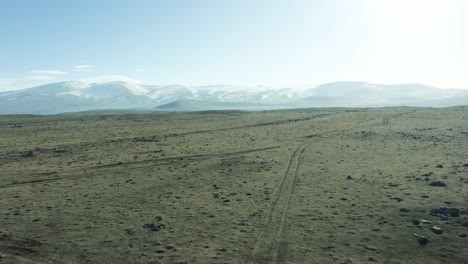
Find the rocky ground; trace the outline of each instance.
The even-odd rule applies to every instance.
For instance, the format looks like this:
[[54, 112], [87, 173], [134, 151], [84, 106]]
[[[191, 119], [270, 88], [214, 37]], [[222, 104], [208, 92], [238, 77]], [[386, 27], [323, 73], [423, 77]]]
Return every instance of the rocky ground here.
[[221, 111], [173, 114], [61, 116], [0, 116], [0, 263], [360, 263], [468, 263], [468, 107], [440, 109], [407, 108], [355, 109], [310, 109], [258, 112]]

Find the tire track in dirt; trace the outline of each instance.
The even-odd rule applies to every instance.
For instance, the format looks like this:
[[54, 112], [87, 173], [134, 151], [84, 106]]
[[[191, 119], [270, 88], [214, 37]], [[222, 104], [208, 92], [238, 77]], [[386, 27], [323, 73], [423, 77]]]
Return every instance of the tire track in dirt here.
[[273, 199], [268, 211], [266, 221], [248, 262], [251, 263], [278, 263], [279, 257], [278, 253], [283, 251], [284, 245], [283, 241], [280, 241], [292, 196], [293, 187], [296, 181], [302, 155], [307, 147], [307, 144], [303, 144], [298, 146], [290, 156], [288, 162], [285, 172], [273, 196]]
[[[285, 223], [288, 213], [293, 195], [293, 188], [296, 182], [302, 156], [307, 146], [316, 140], [320, 141], [329, 140], [345, 132], [349, 132], [352, 130], [345, 128], [308, 135], [304, 137], [308, 139], [314, 138], [315, 140], [307, 140], [307, 143], [298, 146], [290, 156], [288, 162], [285, 173], [281, 179], [279, 184], [275, 192], [269, 209], [267, 215], [266, 221], [255, 244], [252, 254], [248, 258], [247, 263], [285, 263], [287, 258], [288, 250], [287, 232], [285, 230]], [[393, 118], [416, 112], [416, 110], [388, 116]], [[369, 127], [379, 126], [380, 123], [373, 121], [369, 124]]]
[[[156, 159], [114, 163], [95, 166], [86, 168], [86, 171], [96, 171], [104, 169], [109, 169], [119, 167], [139, 168], [153, 166], [170, 164], [176, 160], [182, 160], [188, 162], [190, 162], [211, 159], [211, 158], [226, 157], [270, 150], [279, 148], [279, 146], [270, 146], [268, 147], [258, 148], [232, 152], [205, 154], [179, 156]], [[17, 187], [18, 186], [33, 184], [47, 183], [64, 180], [74, 180], [89, 177], [88, 175], [74, 175], [77, 170], [69, 170], [71, 171], [49, 172], [37, 175], [38, 177], [47, 175], [54, 176], [59, 176], [61, 177], [46, 178], [42, 178], [26, 181], [16, 181], [0, 186], [0, 189], [5, 188]], [[78, 168], [78, 170], [82, 170], [84, 168]]]
[[[53, 147], [45, 147], [40, 149], [40, 151], [49, 153], [50, 152], [55, 152], [57, 148], [64, 148], [68, 150], [71, 150], [75, 148], [85, 148], [91, 145], [104, 145], [133, 142], [157, 142], [168, 139], [193, 135], [217, 132], [230, 131], [240, 129], [260, 127], [269, 126], [280, 125], [299, 122], [304, 122], [316, 119], [322, 118], [341, 113], [342, 112], [334, 112], [332, 113], [324, 113], [300, 118], [290, 119], [281, 119], [268, 122], [258, 123], [236, 126], [218, 128], [214, 129], [198, 130], [174, 133], [146, 136], [122, 138], [107, 139], [100, 141], [90, 141], [58, 145]], [[27, 149], [20, 152], [16, 151], [4, 152], [0, 151], [0, 158], [4, 157], [21, 156]]]
[[[284, 231], [285, 223], [286, 218], [288, 214], [292, 198], [295, 184], [296, 185], [299, 168], [301, 161], [302, 155], [307, 147], [305, 144], [304, 146], [299, 154], [297, 163], [294, 172], [294, 176], [289, 185], [288, 190], [287, 197], [287, 201], [284, 205], [282, 212], [281, 219], [281, 223], [277, 232], [276, 236], [278, 243], [275, 244], [276, 248], [275, 247], [273, 251], [274, 257], [277, 263], [284, 263], [288, 251], [287, 232]], [[283, 238], [282, 235], [286, 235]]]

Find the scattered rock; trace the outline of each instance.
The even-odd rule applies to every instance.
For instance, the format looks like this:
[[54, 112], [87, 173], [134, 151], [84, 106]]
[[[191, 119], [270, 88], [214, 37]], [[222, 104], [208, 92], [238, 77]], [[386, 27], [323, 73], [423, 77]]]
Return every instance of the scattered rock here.
[[468, 237], [468, 234], [463, 232], [462, 232], [458, 234], [458, 236], [464, 238]]
[[432, 226], [431, 229], [432, 232], [439, 235], [443, 233], [443, 230], [440, 228], [436, 226]]
[[[154, 224], [156, 223], [151, 223], [149, 224], [144, 224], [143, 227], [144, 228], [150, 229], [152, 231], [158, 231], [164, 228], [165, 226], [164, 224], [158, 223]], [[158, 222], [162, 220], [162, 217], [158, 216], [157, 215], [156, 219]]]
[[439, 220], [446, 222], [450, 219], [446, 216], [441, 216], [440, 215]]
[[421, 220], [420, 222], [423, 224], [432, 224], [432, 222], [428, 220]]
[[352, 264], [352, 261], [349, 259], [343, 259], [338, 263], [341, 264]]
[[20, 156], [25, 157], [33, 157], [34, 155], [32, 151], [27, 151], [25, 152]]
[[420, 224], [420, 221], [416, 219], [411, 219], [410, 221], [413, 223], [411, 224], [418, 225]]
[[447, 184], [441, 181], [434, 181], [436, 182], [432, 182], [431, 181], [430, 186], [439, 187], [446, 187], [447, 185]]
[[126, 234], [132, 235], [136, 233], [136, 230], [131, 228], [128, 228], [124, 230], [128, 233]]
[[420, 245], [424, 246], [428, 244], [429, 242], [429, 241], [426, 237], [422, 236], [419, 236], [417, 240]]
[[349, 180], [353, 180], [352, 176], [348, 175], [346, 179]]
[[466, 222], [462, 223], [462, 227], [463, 226], [468, 228], [468, 221], [464, 221]]
[[437, 168], [443, 168], [444, 166], [440, 164], [435, 167]]
[[414, 233], [414, 235], [417, 239], [418, 243], [423, 246], [428, 244], [429, 243], [429, 239], [422, 235], [418, 235], [417, 233]]
[[378, 250], [374, 247], [369, 245], [364, 245], [364, 248], [367, 250], [373, 251], [377, 251]]
[[392, 183], [388, 183], [387, 185], [391, 187], [397, 187], [401, 184]]
[[410, 211], [410, 209], [406, 208], [400, 208], [400, 212], [409, 213]]
[[437, 214], [448, 216], [456, 217], [460, 217], [460, 210], [457, 208], [439, 207], [441, 208], [435, 208], [430, 211], [431, 214], [439, 215]]
[[163, 224], [146, 224], [142, 227], [147, 228], [148, 228], [152, 231], [158, 231], [164, 228], [166, 226]]

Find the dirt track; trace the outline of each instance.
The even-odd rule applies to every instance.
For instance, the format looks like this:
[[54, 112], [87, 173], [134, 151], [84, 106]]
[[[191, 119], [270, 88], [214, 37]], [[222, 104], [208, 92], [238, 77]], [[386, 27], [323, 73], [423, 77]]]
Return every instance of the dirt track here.
[[[318, 109], [243, 113], [238, 112], [153, 115], [95, 116], [0, 117], [0, 168], [1, 172], [0, 195], [1, 224], [0, 235], [0, 263], [463, 263], [468, 257], [468, 240], [458, 235], [468, 230], [463, 224], [468, 218], [466, 213], [468, 201], [468, 110], [463, 108], [443, 109], [390, 108], [386, 109]], [[443, 207], [460, 209], [460, 216], [429, 214], [432, 209]], [[420, 246], [415, 235], [429, 238], [429, 245]], [[430, 228], [435, 225], [442, 229], [444, 234], [435, 234]], [[429, 220], [432, 224], [413, 224], [413, 220]], [[445, 183], [446, 187], [435, 187], [430, 184], [439, 181]], [[389, 124], [383, 125], [384, 118], [388, 118]]]

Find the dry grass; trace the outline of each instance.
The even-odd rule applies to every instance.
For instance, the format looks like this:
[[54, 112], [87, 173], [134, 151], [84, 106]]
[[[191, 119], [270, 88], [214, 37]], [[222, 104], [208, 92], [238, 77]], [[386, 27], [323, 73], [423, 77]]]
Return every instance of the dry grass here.
[[[468, 162], [468, 112], [465, 108], [435, 109], [390, 108], [386, 109], [326, 109], [275, 111], [248, 113], [229, 111], [158, 115], [74, 116], [0, 116], [0, 212], [0, 245], [1, 263], [339, 263], [347, 259], [355, 263], [466, 263], [468, 242], [457, 234], [468, 231], [461, 223], [468, 220], [466, 214], [449, 218], [447, 223], [428, 213], [432, 208], [446, 206], [466, 209], [467, 202]], [[430, 231], [431, 225], [412, 225], [412, 218], [430, 220], [445, 231], [441, 236]], [[427, 246], [419, 245], [414, 234], [426, 236], [431, 241]], [[444, 181], [448, 187], [430, 187], [431, 181]], [[407, 208], [410, 212], [401, 212], [400, 208]]]

